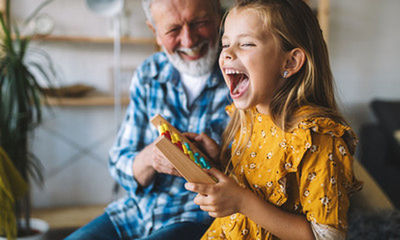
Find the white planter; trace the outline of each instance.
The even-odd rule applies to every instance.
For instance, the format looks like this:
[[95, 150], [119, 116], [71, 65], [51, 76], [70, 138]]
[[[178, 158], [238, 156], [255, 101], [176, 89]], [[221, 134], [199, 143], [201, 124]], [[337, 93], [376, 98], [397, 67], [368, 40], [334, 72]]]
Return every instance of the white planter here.
[[[40, 232], [32, 236], [18, 237], [17, 240], [44, 240], [45, 235], [48, 231], [49, 230], [49, 226], [48, 223], [40, 219], [35, 218], [31, 218], [30, 221], [31, 228]], [[21, 220], [22, 226], [25, 226], [25, 219]], [[2, 237], [0, 237], [0, 240], [6, 240], [6, 238]]]

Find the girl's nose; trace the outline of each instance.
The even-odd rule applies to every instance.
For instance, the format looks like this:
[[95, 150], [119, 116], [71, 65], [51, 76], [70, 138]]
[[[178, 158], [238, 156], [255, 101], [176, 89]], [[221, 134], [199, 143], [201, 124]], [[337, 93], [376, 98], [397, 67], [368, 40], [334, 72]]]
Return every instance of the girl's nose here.
[[222, 54], [223, 59], [226, 60], [232, 60], [234, 57], [234, 55], [231, 50], [227, 49], [224, 49], [221, 54]]

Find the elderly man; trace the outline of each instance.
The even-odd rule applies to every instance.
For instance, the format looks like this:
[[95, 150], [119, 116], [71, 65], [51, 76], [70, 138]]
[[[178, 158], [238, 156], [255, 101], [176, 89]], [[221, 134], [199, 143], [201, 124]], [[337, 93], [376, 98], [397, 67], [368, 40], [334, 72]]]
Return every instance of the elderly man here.
[[193, 202], [195, 194], [184, 189], [185, 181], [167, 160], [155, 148], [153, 142], [158, 136], [157, 130], [150, 126], [149, 119], [157, 113], [162, 114], [170, 123], [183, 132], [204, 132], [218, 141], [227, 122], [227, 116], [224, 109], [229, 102], [228, 93], [216, 63], [219, 42], [218, 35], [221, 8], [218, 0], [143, 0], [143, 4], [148, 20], [148, 25], [154, 33], [158, 44], [162, 47], [163, 51], [148, 58], [136, 71], [131, 84], [130, 103], [116, 141], [110, 152], [110, 171], [112, 176], [127, 192], [127, 196], [109, 205], [104, 214], [73, 234], [68, 239], [187, 239], [200, 238], [212, 219]]

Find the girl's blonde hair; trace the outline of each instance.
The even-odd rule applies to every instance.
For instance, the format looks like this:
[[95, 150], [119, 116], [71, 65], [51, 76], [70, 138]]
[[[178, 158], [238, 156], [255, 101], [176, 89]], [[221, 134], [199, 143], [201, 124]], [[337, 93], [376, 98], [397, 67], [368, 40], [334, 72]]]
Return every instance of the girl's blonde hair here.
[[[241, 0], [229, 11], [249, 10], [258, 15], [263, 21], [266, 27], [279, 41], [283, 51], [287, 52], [295, 48], [301, 48], [305, 53], [306, 59], [302, 67], [298, 72], [287, 79], [282, 79], [284, 82], [280, 88], [276, 90], [270, 104], [269, 108], [271, 117], [275, 124], [285, 131], [289, 131], [297, 126], [300, 121], [306, 118], [317, 117], [325, 117], [330, 118], [339, 123], [348, 125], [338, 110], [334, 95], [333, 78], [330, 67], [327, 48], [318, 21], [309, 6], [301, 0]], [[230, 163], [230, 145], [234, 138], [237, 131], [247, 125], [245, 116], [246, 110], [235, 110], [229, 123], [223, 134], [222, 149], [220, 158], [225, 166], [227, 173]], [[241, 152], [248, 139], [240, 139], [233, 152]], [[310, 107], [314, 111], [302, 111], [302, 114], [299, 113], [300, 108], [306, 106]]]

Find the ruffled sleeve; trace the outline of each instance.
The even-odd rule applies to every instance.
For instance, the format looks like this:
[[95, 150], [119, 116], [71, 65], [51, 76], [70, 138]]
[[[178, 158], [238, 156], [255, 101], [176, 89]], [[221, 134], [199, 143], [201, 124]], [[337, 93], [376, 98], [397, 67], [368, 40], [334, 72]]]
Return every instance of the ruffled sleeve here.
[[225, 110], [227, 114], [231, 117], [232, 117], [236, 109], [235, 105], [232, 103], [232, 104], [225, 107]]
[[343, 137], [351, 130], [349, 127], [336, 123], [330, 119], [318, 118], [300, 123], [297, 133], [307, 135], [311, 137], [311, 141], [308, 146], [298, 170], [298, 174], [300, 203], [303, 212], [310, 222], [316, 223], [329, 226], [344, 232], [347, 228], [347, 213], [349, 206], [349, 194], [360, 189], [361, 185], [354, 177], [352, 166], [353, 158], [348, 146]]

